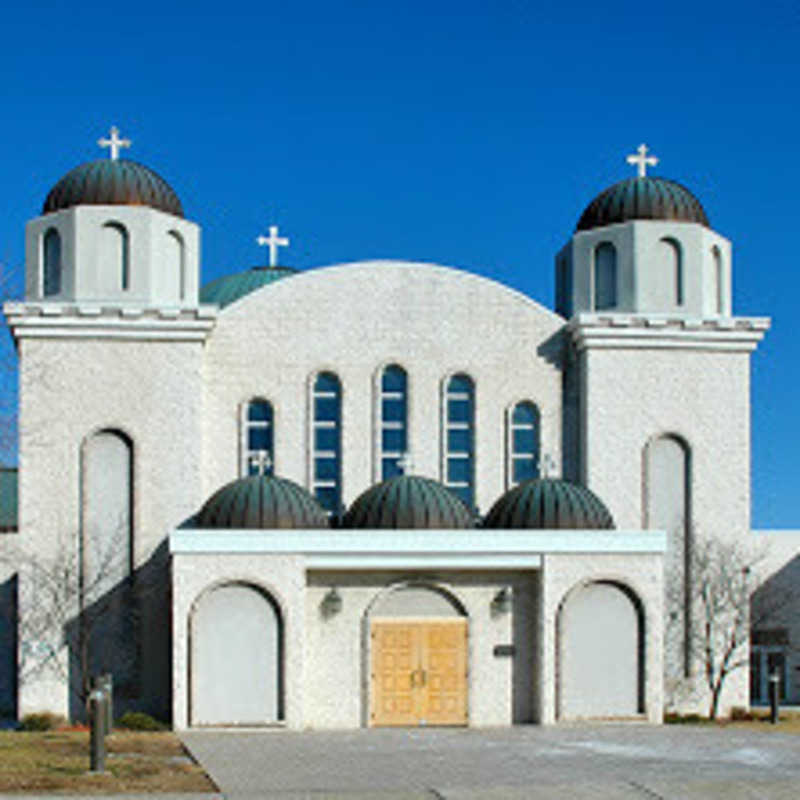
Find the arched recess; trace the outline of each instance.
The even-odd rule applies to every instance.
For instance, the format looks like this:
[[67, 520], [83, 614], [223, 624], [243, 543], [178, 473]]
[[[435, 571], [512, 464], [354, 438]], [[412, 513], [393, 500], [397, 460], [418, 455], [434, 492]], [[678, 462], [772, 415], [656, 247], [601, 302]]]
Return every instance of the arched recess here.
[[595, 310], [606, 310], [615, 308], [618, 302], [617, 295], [617, 250], [611, 242], [603, 242], [596, 246], [594, 253], [594, 302], [593, 306]]
[[260, 588], [247, 583], [227, 583], [213, 587], [202, 594], [192, 606], [189, 623], [189, 722], [196, 726], [267, 725], [284, 719], [283, 700], [283, 619], [278, 604], [272, 596]]
[[722, 254], [720, 249], [716, 244], [712, 248], [714, 287], [714, 295], [713, 300], [716, 314], [721, 315], [725, 313], [724, 267]]
[[[687, 442], [675, 433], [658, 435], [646, 444], [644, 454], [644, 528], [666, 531], [667, 537], [667, 551], [665, 559], [665, 585], [673, 587], [682, 585], [682, 613], [672, 616], [669, 623], [672, 627], [670, 638], [674, 644], [667, 647], [665, 654], [667, 669], [682, 669], [687, 676], [690, 670], [690, 650], [689, 643], [691, 616], [690, 561], [692, 530], [691, 507], [691, 450]], [[671, 596], [670, 602], [677, 603], [681, 598]], [[670, 615], [676, 609], [669, 609]]]
[[562, 719], [628, 717], [644, 713], [644, 614], [640, 599], [627, 587], [613, 581], [595, 581], [579, 585], [568, 592], [559, 608], [557, 620], [557, 718]]
[[82, 680], [91, 675], [109, 672], [113, 674], [115, 690], [129, 696], [138, 676], [138, 617], [133, 590], [134, 558], [133, 505], [134, 450], [131, 439], [120, 430], [104, 429], [90, 435], [83, 443], [81, 455], [81, 519], [79, 545], [80, 614], [70, 641], [73, 650], [71, 667]]
[[49, 228], [45, 234], [42, 241], [43, 277], [43, 297], [49, 297], [60, 293], [62, 284], [62, 241], [59, 232], [54, 228]]
[[664, 237], [659, 241], [656, 271], [659, 283], [658, 299], [659, 305], [666, 309], [672, 306], [680, 306], [684, 305], [685, 281], [684, 275], [683, 254], [680, 243], [672, 237]]
[[408, 582], [391, 587], [377, 596], [368, 609], [365, 617], [366, 625], [365, 671], [369, 675], [368, 724], [374, 726], [467, 725], [468, 720], [468, 622], [463, 605], [443, 587], [424, 583]]
[[114, 221], [109, 221], [102, 226], [99, 244], [99, 269], [101, 276], [101, 282], [104, 289], [112, 291], [129, 290], [131, 278], [130, 271], [130, 247], [128, 230], [121, 223]]
[[168, 302], [175, 302], [182, 301], [185, 297], [185, 246], [183, 238], [177, 231], [172, 230], [167, 233], [166, 258], [164, 277], [164, 300]]

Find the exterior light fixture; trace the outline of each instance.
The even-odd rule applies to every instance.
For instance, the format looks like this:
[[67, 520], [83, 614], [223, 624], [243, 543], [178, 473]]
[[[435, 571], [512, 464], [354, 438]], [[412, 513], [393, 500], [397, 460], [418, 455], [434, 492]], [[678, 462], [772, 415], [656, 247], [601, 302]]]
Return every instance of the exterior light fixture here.
[[491, 605], [491, 612], [496, 616], [509, 613], [512, 609], [513, 599], [513, 589], [509, 585], [499, 590], [492, 600]]
[[336, 587], [332, 587], [325, 595], [321, 603], [321, 611], [326, 618], [334, 616], [341, 611], [343, 604], [343, 600]]

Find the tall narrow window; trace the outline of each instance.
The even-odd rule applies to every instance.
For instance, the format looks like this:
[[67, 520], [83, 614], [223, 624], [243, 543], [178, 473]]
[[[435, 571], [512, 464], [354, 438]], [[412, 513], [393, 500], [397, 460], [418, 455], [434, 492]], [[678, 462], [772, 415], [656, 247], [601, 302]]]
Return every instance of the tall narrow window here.
[[43, 239], [43, 293], [45, 297], [59, 294], [61, 290], [62, 256], [61, 236], [55, 228], [49, 228]]
[[242, 474], [251, 475], [263, 474], [268, 475], [273, 475], [273, 447], [274, 443], [273, 410], [271, 403], [265, 399], [257, 398], [247, 404], [244, 437]]
[[598, 245], [595, 249], [594, 274], [594, 310], [603, 310], [615, 308], [617, 304], [617, 252], [613, 244], [605, 242]]
[[659, 241], [659, 256], [657, 268], [659, 279], [659, 285], [663, 287], [663, 297], [659, 296], [659, 301], [664, 304], [664, 308], [669, 308], [670, 305], [680, 306], [684, 305], [684, 272], [681, 247], [678, 241], [670, 237], [665, 237]]
[[380, 411], [381, 417], [381, 475], [383, 480], [399, 475], [401, 470], [398, 462], [408, 448], [407, 423], [407, 375], [404, 369], [397, 365], [390, 365], [384, 369], [381, 379]]
[[448, 381], [446, 391], [446, 436], [445, 485], [461, 498], [469, 508], [474, 508], [474, 383], [467, 374], [456, 374]]
[[337, 376], [329, 372], [322, 372], [316, 378], [313, 389], [313, 474], [312, 485], [314, 494], [324, 508], [330, 513], [338, 513], [341, 509], [341, 385]]
[[540, 440], [540, 416], [537, 406], [529, 401], [523, 401], [516, 405], [510, 415], [508, 450], [509, 454], [508, 477], [510, 487], [539, 476]]
[[167, 235], [167, 256], [164, 277], [165, 282], [164, 291], [164, 299], [177, 302], [183, 300], [185, 295], [185, 251], [184, 242], [180, 234], [175, 231], [170, 231]]
[[126, 290], [130, 288], [129, 237], [126, 227], [116, 222], [107, 222], [102, 229], [100, 244], [100, 257], [99, 268], [104, 279], [102, 282], [107, 289], [113, 291]]
[[713, 259], [715, 299], [716, 311], [718, 315], [724, 314], [724, 284], [723, 261], [720, 249], [715, 245], [712, 249]]

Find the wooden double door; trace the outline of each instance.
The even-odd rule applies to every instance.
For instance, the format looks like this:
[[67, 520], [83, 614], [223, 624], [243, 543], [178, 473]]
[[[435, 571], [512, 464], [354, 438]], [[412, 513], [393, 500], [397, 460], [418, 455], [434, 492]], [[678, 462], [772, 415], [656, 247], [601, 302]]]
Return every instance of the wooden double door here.
[[371, 692], [370, 726], [466, 725], [468, 721], [467, 698], [468, 640], [466, 619], [409, 618], [405, 619], [376, 619], [371, 622]]

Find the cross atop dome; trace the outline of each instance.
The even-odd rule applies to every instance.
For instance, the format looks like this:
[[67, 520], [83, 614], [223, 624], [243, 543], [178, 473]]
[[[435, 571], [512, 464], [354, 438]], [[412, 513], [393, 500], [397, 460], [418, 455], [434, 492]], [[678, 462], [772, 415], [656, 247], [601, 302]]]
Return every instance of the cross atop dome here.
[[269, 237], [261, 236], [256, 237], [258, 246], [269, 246], [269, 267], [276, 267], [278, 264], [278, 247], [288, 247], [290, 242], [288, 238], [278, 236], [278, 226], [269, 226]]
[[121, 148], [129, 148], [132, 144], [131, 140], [123, 138], [119, 138], [119, 131], [116, 126], [112, 126], [110, 130], [110, 139], [102, 138], [98, 140], [98, 145], [103, 148], [110, 148], [110, 158], [114, 161], [118, 160], [119, 156], [119, 152]]
[[638, 166], [638, 177], [646, 177], [647, 166], [654, 166], [658, 164], [659, 159], [653, 155], [648, 156], [648, 147], [643, 142], [637, 149], [637, 155], [627, 155], [627, 163]]

